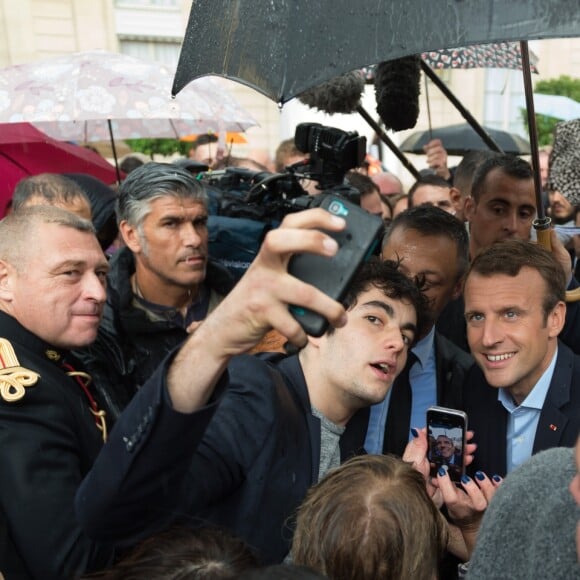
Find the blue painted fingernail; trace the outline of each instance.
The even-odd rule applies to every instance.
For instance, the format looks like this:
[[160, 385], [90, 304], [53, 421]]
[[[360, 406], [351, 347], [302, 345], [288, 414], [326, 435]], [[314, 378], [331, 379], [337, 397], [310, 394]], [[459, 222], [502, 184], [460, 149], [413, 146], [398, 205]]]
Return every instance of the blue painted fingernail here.
[[411, 433], [414, 438], [418, 438], [419, 434], [417, 430], [415, 428], [411, 428]]
[[493, 481], [497, 482], [501, 482], [502, 480], [502, 479], [499, 475], [495, 475], [492, 477]]
[[445, 470], [442, 466], [440, 469], [439, 467], [438, 474], [440, 476], [445, 476], [447, 474], [447, 470]]
[[476, 471], [475, 476], [479, 481], [481, 481], [485, 479], [485, 477], [484, 473], [480, 471]]
[[465, 475], [464, 474], [461, 478], [461, 482], [465, 484], [470, 483], [471, 480], [469, 476]]

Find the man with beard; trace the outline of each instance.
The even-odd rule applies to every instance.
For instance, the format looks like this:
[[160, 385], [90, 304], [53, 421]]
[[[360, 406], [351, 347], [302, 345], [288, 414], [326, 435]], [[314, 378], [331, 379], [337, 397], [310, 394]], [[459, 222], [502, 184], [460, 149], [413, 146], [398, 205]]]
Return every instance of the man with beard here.
[[228, 272], [208, 258], [207, 199], [203, 186], [187, 171], [171, 164], [148, 163], [134, 170], [121, 185], [116, 210], [119, 229], [126, 246], [116, 252], [111, 260], [105, 309], [97, 340], [79, 355], [108, 403], [110, 415], [114, 419], [172, 349], [185, 340], [189, 332], [214, 309], [233, 285]]
[[[558, 189], [548, 189], [549, 208], [549, 212], [552, 219], [552, 223], [556, 225], [567, 226], [571, 227], [575, 226], [575, 208]], [[568, 248], [573, 239], [573, 235], [558, 229], [558, 236], [562, 243]]]

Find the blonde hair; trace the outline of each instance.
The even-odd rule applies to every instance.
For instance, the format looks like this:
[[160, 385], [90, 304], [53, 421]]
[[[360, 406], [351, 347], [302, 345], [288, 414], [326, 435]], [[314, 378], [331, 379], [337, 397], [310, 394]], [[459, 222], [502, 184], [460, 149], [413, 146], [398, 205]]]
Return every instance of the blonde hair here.
[[308, 492], [298, 512], [296, 530], [292, 545], [293, 561], [297, 564], [307, 566], [324, 574], [333, 580], [431, 580], [436, 574], [438, 564], [447, 543], [447, 528], [437, 509], [427, 494], [424, 479], [413, 467], [394, 456], [366, 455], [351, 459], [331, 472]]

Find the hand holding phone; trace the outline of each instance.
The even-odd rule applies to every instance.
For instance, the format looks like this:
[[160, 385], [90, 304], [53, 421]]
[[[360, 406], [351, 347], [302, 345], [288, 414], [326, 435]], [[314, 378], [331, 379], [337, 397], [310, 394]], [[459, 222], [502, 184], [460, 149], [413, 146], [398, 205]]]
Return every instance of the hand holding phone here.
[[447, 469], [449, 477], [456, 483], [460, 482], [461, 478], [465, 473], [466, 436], [468, 425], [467, 415], [462, 411], [444, 407], [432, 406], [427, 411], [428, 458], [431, 466], [430, 475], [435, 478], [441, 466]]
[[[318, 288], [332, 298], [339, 302], [343, 299], [351, 281], [359, 267], [372, 253], [382, 230], [382, 219], [367, 212], [358, 206], [341, 197], [331, 194], [322, 194], [320, 206], [333, 214], [346, 219], [346, 228], [339, 232], [328, 232], [339, 244], [339, 251], [331, 258], [307, 253], [294, 255], [289, 262], [288, 270], [293, 276]], [[311, 310], [291, 305], [290, 310], [307, 334], [317, 337], [323, 335], [328, 325], [325, 318]]]

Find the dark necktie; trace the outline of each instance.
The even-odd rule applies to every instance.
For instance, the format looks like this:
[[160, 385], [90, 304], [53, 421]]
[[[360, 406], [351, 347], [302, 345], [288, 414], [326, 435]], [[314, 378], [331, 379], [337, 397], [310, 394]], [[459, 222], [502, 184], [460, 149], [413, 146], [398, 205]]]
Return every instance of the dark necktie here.
[[391, 453], [401, 457], [409, 439], [410, 423], [412, 400], [412, 394], [409, 376], [410, 369], [418, 359], [414, 353], [409, 350], [405, 367], [393, 383], [389, 407], [387, 415], [383, 448], [383, 453]]

